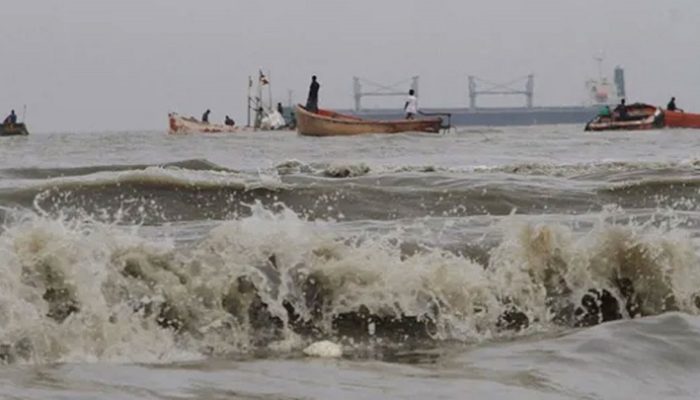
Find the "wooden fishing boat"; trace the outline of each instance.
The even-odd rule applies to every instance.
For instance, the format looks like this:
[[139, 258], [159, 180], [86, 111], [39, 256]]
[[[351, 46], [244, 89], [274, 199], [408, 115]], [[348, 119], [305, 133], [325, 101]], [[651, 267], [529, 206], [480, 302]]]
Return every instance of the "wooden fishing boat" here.
[[638, 103], [627, 106], [627, 117], [621, 118], [619, 112], [615, 111], [608, 115], [599, 115], [587, 124], [584, 130], [588, 131], [623, 130], [642, 130], [663, 128], [663, 112], [659, 108], [645, 104]]
[[24, 136], [29, 135], [28, 129], [24, 123], [16, 123], [14, 124], [0, 124], [0, 136]]
[[[221, 124], [207, 123], [202, 122], [193, 117], [183, 117], [175, 113], [168, 113], [169, 123], [169, 134], [176, 134], [207, 133], [234, 133], [255, 131], [256, 129], [251, 127], [230, 126]], [[257, 129], [264, 130], [281, 130], [286, 129], [286, 121], [282, 115], [275, 111], [266, 114], [261, 119]]]
[[320, 110], [314, 114], [298, 104], [296, 111], [297, 130], [300, 134], [310, 136], [344, 136], [377, 133], [389, 134], [405, 132], [418, 132], [439, 133], [442, 125], [442, 118], [437, 117], [411, 120], [373, 121], [342, 114], [327, 110]]
[[627, 106], [627, 117], [622, 119], [617, 111], [608, 116], [600, 115], [595, 118], [586, 125], [585, 131], [626, 130], [639, 130], [669, 128], [687, 128], [700, 129], [700, 114], [686, 113], [682, 111], [670, 111], [666, 110], [646, 104], [638, 103]]
[[700, 114], [688, 113], [681, 111], [670, 111], [666, 110], [664, 113], [664, 123], [666, 127], [671, 128], [681, 128], [700, 129]]
[[219, 124], [204, 123], [192, 117], [183, 117], [175, 113], [168, 113], [169, 123], [169, 134], [176, 134], [201, 133], [234, 133], [240, 130], [238, 127]]

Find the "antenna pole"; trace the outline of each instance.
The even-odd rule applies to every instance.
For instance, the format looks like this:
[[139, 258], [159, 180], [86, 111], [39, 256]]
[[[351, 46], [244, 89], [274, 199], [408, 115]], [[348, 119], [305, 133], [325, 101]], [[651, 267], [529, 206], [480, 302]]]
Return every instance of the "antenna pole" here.
[[252, 82], [252, 78], [249, 74], [248, 84], [247, 95], [247, 127], [250, 127], [251, 117], [251, 96]]

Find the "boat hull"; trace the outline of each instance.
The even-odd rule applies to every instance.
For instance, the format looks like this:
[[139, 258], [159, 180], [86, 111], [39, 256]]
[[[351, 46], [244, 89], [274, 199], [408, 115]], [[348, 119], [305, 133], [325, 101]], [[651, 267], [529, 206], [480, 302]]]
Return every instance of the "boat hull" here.
[[671, 128], [679, 128], [700, 129], [700, 114], [687, 113], [683, 112], [675, 111], [664, 111], [664, 122], [666, 127]]
[[[420, 109], [427, 114], [451, 114], [451, 125], [456, 126], [522, 126], [564, 124], [585, 124], [597, 115], [598, 107], [590, 106], [559, 106], [561, 107], [503, 108], [424, 108]], [[345, 113], [370, 120], [387, 120], [400, 119], [404, 117], [404, 111], [400, 109], [365, 109], [360, 111], [354, 110], [339, 111]]]
[[171, 113], [168, 115], [169, 121], [169, 134], [176, 134], [207, 133], [235, 133], [240, 131], [239, 127], [216, 124], [212, 124], [204, 123], [192, 118], [183, 117], [175, 113]]
[[24, 136], [29, 135], [26, 125], [23, 123], [18, 123], [10, 125], [0, 124], [0, 136]]
[[366, 120], [321, 109], [318, 113], [311, 113], [301, 106], [297, 106], [296, 111], [297, 130], [300, 134], [310, 136], [347, 136], [367, 134], [392, 134], [406, 132], [417, 132], [440, 133], [442, 118], [435, 118], [408, 120], [382, 121], [374, 121]]

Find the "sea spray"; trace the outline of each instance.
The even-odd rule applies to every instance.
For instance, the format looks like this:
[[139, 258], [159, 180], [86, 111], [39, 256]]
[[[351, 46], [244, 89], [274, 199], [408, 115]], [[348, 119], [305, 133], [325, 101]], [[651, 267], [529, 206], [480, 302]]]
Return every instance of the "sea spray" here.
[[312, 342], [329, 339], [339, 343], [397, 346], [453, 341], [469, 342], [606, 321], [605, 312], [591, 309], [585, 298], [605, 298], [607, 292], [617, 307], [620, 318], [654, 315], [675, 310], [696, 314], [696, 287], [700, 287], [697, 250], [688, 234], [681, 229], [610, 223], [603, 219], [587, 232], [575, 232], [563, 225], [537, 222], [537, 217], [509, 216], [492, 229], [500, 231], [500, 239], [489, 249], [486, 263], [441, 248], [428, 240], [406, 252], [405, 230], [341, 234], [341, 222], [304, 219], [281, 204], [272, 209], [253, 203], [248, 217], [222, 222], [199, 240], [184, 245], [171, 239], [144, 236], [138, 228], [127, 228], [84, 219], [61, 219], [32, 215], [10, 220], [0, 234], [0, 317], [0, 357], [7, 362], [41, 363], [63, 361], [167, 362], [204, 356], [244, 353], [256, 348], [271, 351], [301, 350]]

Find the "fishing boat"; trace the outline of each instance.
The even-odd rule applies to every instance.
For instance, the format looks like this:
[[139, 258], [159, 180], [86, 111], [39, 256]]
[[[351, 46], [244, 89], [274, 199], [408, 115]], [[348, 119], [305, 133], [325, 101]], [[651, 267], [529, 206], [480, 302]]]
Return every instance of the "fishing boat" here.
[[241, 131], [241, 127], [218, 124], [208, 123], [202, 122], [193, 117], [185, 117], [181, 116], [176, 113], [168, 113], [169, 123], [169, 133], [172, 134], [207, 133], [233, 133]]
[[619, 112], [615, 111], [608, 115], [599, 115], [587, 124], [585, 128], [586, 131], [627, 130], [641, 130], [671, 128], [683, 128], [700, 129], [700, 114], [686, 113], [679, 110], [671, 111], [643, 103], [636, 103], [626, 107], [628, 116], [621, 118]]
[[[214, 133], [230, 133], [245, 132], [255, 130], [255, 128], [249, 127], [242, 127], [227, 125], [202, 122], [193, 117], [185, 117], [181, 116], [176, 113], [168, 113], [169, 123], [169, 134]], [[283, 117], [275, 111], [264, 116], [259, 123], [259, 129], [264, 130], [275, 130], [284, 129], [286, 123]]]
[[320, 109], [315, 113], [309, 111], [299, 104], [296, 108], [296, 115], [297, 129], [300, 134], [310, 136], [344, 136], [377, 133], [389, 134], [405, 132], [418, 132], [439, 133], [442, 127], [442, 118], [437, 117], [409, 120], [386, 120], [382, 121], [368, 120], [327, 110]]
[[29, 135], [28, 129], [24, 123], [16, 123], [14, 124], [0, 124], [0, 136], [24, 136]]
[[664, 122], [666, 127], [673, 128], [679, 128], [700, 129], [700, 114], [691, 113], [687, 113], [682, 111], [669, 111], [667, 110], [663, 112], [664, 116]]

